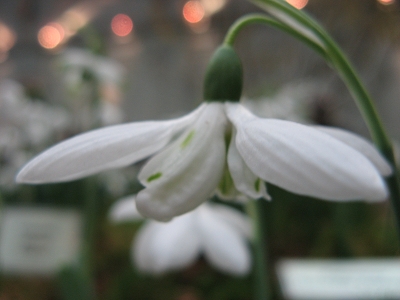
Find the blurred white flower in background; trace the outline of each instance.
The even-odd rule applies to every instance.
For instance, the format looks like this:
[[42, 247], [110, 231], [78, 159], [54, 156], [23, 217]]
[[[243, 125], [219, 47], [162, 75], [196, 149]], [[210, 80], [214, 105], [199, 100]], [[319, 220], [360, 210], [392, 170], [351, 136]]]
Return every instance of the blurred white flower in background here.
[[[19, 83], [10, 79], [0, 80], [0, 186], [6, 189], [15, 189], [15, 173], [32, 157], [32, 153], [36, 153], [51, 144], [59, 141], [72, 133], [79, 133], [90, 128], [94, 125], [99, 126], [120, 123], [123, 119], [123, 112], [121, 108], [121, 88], [123, 80], [124, 70], [119, 63], [109, 58], [93, 55], [88, 51], [76, 49], [71, 49], [64, 52], [60, 57], [62, 68], [71, 98], [71, 102], [64, 106], [51, 104], [41, 99], [31, 99], [25, 93], [25, 88]], [[129, 180], [132, 180], [131, 171], [120, 173], [110, 171], [104, 174], [100, 179], [108, 192], [115, 196], [119, 197], [127, 191]], [[94, 81], [86, 81], [85, 76], [93, 76]]]
[[76, 48], [68, 48], [61, 54], [60, 61], [66, 69], [66, 79], [70, 87], [76, 86], [81, 84], [82, 74], [85, 71], [89, 71], [102, 83], [113, 83], [118, 85], [122, 82], [125, 71], [121, 64], [114, 60], [108, 57], [93, 54], [93, 53], [87, 50]]
[[58, 59], [64, 76], [66, 85], [71, 97], [71, 101], [69, 104], [74, 112], [77, 124], [87, 130], [96, 126], [116, 124], [122, 122], [124, 117], [121, 105], [121, 90], [125, 73], [123, 66], [111, 58], [94, 54], [87, 50], [75, 48], [65, 49]]
[[7, 189], [11, 189], [15, 187], [14, 179], [16, 171], [32, 156], [34, 152], [40, 151], [50, 143], [59, 140], [58, 136], [71, 126], [71, 119], [67, 110], [61, 107], [48, 104], [39, 99], [29, 99], [25, 94], [24, 87], [16, 81], [9, 79], [5, 79], [0, 82], [0, 186]]
[[[212, 266], [223, 272], [233, 275], [247, 275], [251, 268], [251, 253], [248, 242], [252, 235], [252, 228], [250, 219], [244, 214], [233, 208], [221, 204], [205, 203], [194, 210], [186, 214], [176, 217], [168, 223], [163, 223], [152, 220], [146, 220], [135, 236], [132, 245], [132, 259], [137, 268], [143, 272], [154, 274], [159, 274], [188, 267], [196, 261], [203, 254], [205, 258]], [[143, 219], [136, 209], [135, 196], [131, 196], [122, 199], [115, 203], [111, 209], [109, 217], [113, 222], [136, 221]]]
[[12, 126], [21, 130], [24, 137], [28, 142], [34, 145], [40, 145], [46, 143], [51, 136], [55, 133], [63, 130], [71, 125], [71, 119], [67, 110], [61, 107], [48, 104], [39, 99], [29, 99], [25, 94], [24, 87], [15, 81], [11, 80], [3, 80], [0, 84], [0, 115], [1, 119], [0, 124], [7, 126]]
[[[58, 63], [61, 69], [69, 96], [69, 101], [68, 106], [72, 112], [75, 124], [74, 131], [79, 132], [87, 130], [96, 127], [121, 123], [125, 116], [122, 107], [122, 88], [126, 71], [124, 67], [117, 61], [109, 57], [97, 55], [86, 49], [72, 48], [67, 48], [59, 56]], [[111, 170], [99, 175], [100, 184], [103, 185], [110, 194], [116, 197], [120, 197], [127, 191], [130, 182], [137, 177], [132, 177], [132, 173], [136, 176], [136, 171], [118, 172]]]

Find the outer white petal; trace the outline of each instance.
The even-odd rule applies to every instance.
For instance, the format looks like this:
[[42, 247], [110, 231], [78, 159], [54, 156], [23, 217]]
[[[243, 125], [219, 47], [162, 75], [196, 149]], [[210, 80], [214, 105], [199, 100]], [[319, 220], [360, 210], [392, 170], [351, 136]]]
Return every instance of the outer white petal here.
[[389, 176], [392, 172], [392, 168], [381, 154], [377, 150], [373, 143], [362, 137], [351, 132], [342, 129], [330, 127], [320, 126], [312, 126], [315, 128], [341, 141], [362, 153], [365, 156], [373, 163], [380, 173], [384, 176]]
[[136, 195], [132, 195], [123, 198], [119, 200], [115, 203], [112, 206], [109, 213], [109, 218], [114, 222], [133, 221], [142, 220], [143, 218], [139, 213], [136, 208], [136, 203], [135, 201]]
[[227, 111], [229, 119], [233, 122], [237, 130], [236, 144], [239, 152], [246, 163], [255, 174], [265, 180], [295, 193], [312, 196], [319, 198], [333, 200], [351, 200], [355, 199], [382, 200], [387, 197], [386, 187], [380, 175], [374, 166], [364, 155], [338, 140], [311, 127], [287, 121], [257, 118], [239, 104], [227, 104]]
[[196, 222], [201, 238], [205, 256], [210, 263], [220, 270], [235, 275], [245, 275], [250, 271], [251, 261], [250, 251], [245, 238], [233, 227], [219, 218], [219, 214], [213, 212], [212, 208], [205, 206], [201, 206], [197, 212], [196, 210], [198, 221]]
[[157, 121], [139, 122], [122, 125], [112, 126], [95, 130], [82, 134], [76, 136], [60, 143], [50, 148], [29, 162], [19, 173], [16, 178], [17, 182], [24, 183], [45, 183], [67, 181], [80, 178], [97, 173], [104, 170], [126, 166], [149, 156], [163, 148], [177, 132], [181, 131], [184, 127], [191, 123], [204, 108], [204, 104], [190, 114], [177, 119], [166, 121]]
[[132, 260], [135, 264], [138, 269], [144, 272], [154, 273], [154, 268], [155, 270], [154, 264], [153, 253], [151, 250], [151, 246], [160, 224], [156, 222], [149, 221], [144, 224], [137, 233], [132, 243], [131, 250], [132, 248]]
[[220, 219], [233, 228], [240, 234], [248, 239], [251, 239], [253, 235], [252, 224], [251, 220], [246, 214], [242, 213], [235, 209], [225, 205], [207, 204], [213, 210], [215, 214], [218, 214], [218, 219]]
[[139, 193], [136, 200], [138, 210], [143, 215], [161, 221], [166, 221], [173, 217], [190, 211], [205, 201], [216, 188], [223, 173], [225, 154], [224, 134], [227, 120], [221, 103], [211, 103], [206, 105], [196, 122], [175, 142], [148, 161], [139, 174], [139, 179], [146, 188]]
[[267, 194], [265, 183], [257, 176], [251, 171], [243, 160], [238, 151], [236, 147], [236, 131], [234, 128], [232, 131], [232, 136], [228, 151], [227, 160], [231, 176], [237, 190], [238, 190], [249, 197], [253, 199], [264, 198], [269, 200], [272, 198]]
[[135, 263], [141, 271], [157, 274], [170, 270], [174, 270], [188, 266], [198, 257], [200, 250], [200, 241], [198, 236], [194, 231], [192, 214], [188, 214], [174, 219], [168, 223], [160, 223], [153, 221], [149, 221], [139, 232], [134, 242], [134, 251], [133, 256]]
[[139, 271], [147, 273], [155, 274], [162, 273], [156, 263], [154, 257], [158, 254], [153, 248], [154, 240], [158, 234], [159, 226], [159, 222], [149, 221], [143, 225], [137, 233], [132, 243], [132, 254], [132, 260]]

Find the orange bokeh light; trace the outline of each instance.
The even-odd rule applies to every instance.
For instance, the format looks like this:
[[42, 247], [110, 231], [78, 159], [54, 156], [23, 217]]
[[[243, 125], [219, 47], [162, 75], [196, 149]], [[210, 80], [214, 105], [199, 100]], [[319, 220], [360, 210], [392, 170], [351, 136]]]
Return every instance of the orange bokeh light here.
[[63, 28], [60, 24], [56, 23], [49, 23], [40, 29], [38, 35], [38, 41], [40, 45], [44, 48], [48, 49], [52, 49], [58, 46], [62, 41], [64, 37], [64, 30]]
[[205, 11], [203, 7], [199, 1], [192, 0], [185, 3], [187, 4], [184, 5], [182, 13], [185, 20], [190, 23], [196, 23], [200, 22], [203, 18], [205, 14]]
[[227, 1], [228, 0], [201, 0], [201, 3], [204, 9], [206, 15], [210, 15], [214, 14], [219, 11], [226, 5]]
[[[4, 54], [5, 53], [11, 49], [14, 45], [16, 41], [16, 34], [7, 26], [4, 23], [0, 22], [0, 55]], [[1, 62], [1, 57], [0, 60]]]
[[60, 38], [60, 42], [63, 41], [65, 35], [65, 31], [62, 25], [56, 22], [52, 22], [46, 25], [51, 26], [55, 28], [59, 32]]
[[111, 22], [111, 28], [112, 30], [115, 35], [123, 37], [128, 35], [132, 31], [133, 27], [133, 23], [132, 19], [128, 16], [124, 14], [116, 14], [118, 15], [114, 16]]
[[301, 9], [305, 7], [308, 3], [308, 0], [286, 0], [289, 4], [296, 8], [300, 10]]
[[389, 5], [394, 3], [396, 1], [394, 0], [378, 0], [378, 2], [384, 5]]

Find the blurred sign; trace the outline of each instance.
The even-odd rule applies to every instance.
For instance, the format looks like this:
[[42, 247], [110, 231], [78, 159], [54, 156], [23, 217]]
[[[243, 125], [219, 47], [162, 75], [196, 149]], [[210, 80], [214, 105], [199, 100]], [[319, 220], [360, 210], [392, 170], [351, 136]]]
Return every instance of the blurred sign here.
[[292, 300], [317, 300], [361, 299], [365, 300], [370, 299], [400, 299], [400, 259], [372, 259], [322, 260], [286, 259], [277, 264], [277, 269], [279, 280], [285, 299]]
[[0, 222], [0, 269], [2, 273], [10, 274], [31, 275], [51, 275], [56, 273], [62, 266], [76, 262], [80, 245], [81, 227], [81, 218], [79, 213], [73, 210], [68, 210], [48, 208], [27, 207], [9, 208], [6, 207], [1, 213]]

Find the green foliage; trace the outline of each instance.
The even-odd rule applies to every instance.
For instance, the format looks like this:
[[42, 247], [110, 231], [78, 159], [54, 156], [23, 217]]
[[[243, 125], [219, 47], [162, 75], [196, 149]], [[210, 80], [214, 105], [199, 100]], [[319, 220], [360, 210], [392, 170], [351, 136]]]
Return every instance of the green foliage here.
[[89, 277], [82, 270], [77, 267], [72, 266], [68, 266], [63, 268], [58, 275], [58, 281], [60, 289], [60, 295], [62, 300], [89, 300], [94, 299], [94, 291]]

